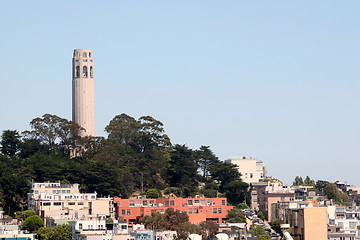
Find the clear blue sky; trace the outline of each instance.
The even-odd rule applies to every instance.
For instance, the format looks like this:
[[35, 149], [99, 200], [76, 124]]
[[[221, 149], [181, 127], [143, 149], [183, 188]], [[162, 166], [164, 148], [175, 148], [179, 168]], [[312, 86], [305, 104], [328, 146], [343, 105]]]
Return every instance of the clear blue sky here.
[[1, 106], [0, 130], [15, 129], [22, 131], [29, 128], [29, 121], [48, 112], [71, 120], [71, 59], [74, 48], [92, 48], [95, 61], [97, 135], [104, 135], [103, 129], [115, 115], [125, 113], [137, 118], [144, 115], [151, 115], [164, 123], [166, 132], [174, 143], [185, 144], [193, 149], [207, 144], [222, 161], [231, 156], [249, 156], [261, 158], [267, 165], [268, 174], [290, 184], [296, 175], [332, 181], [341, 180], [359, 186], [360, 152], [360, 46], [360, 0], [340, 1], [336, 0], [270, 1], [192, 1], [43, 1], [2, 1], [0, 18], [1, 32], [0, 56]]

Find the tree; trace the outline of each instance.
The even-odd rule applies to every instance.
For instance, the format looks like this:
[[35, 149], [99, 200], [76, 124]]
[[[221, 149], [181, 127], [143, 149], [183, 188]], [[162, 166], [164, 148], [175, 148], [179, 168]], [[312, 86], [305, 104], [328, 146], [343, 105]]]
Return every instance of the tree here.
[[257, 214], [258, 218], [260, 218], [263, 222], [265, 220], [265, 216], [264, 216], [263, 212], [259, 211]]
[[171, 154], [171, 159], [168, 166], [167, 173], [167, 177], [171, 187], [179, 187], [183, 189], [183, 193], [185, 197], [193, 195], [197, 189], [197, 183], [199, 176], [197, 170], [197, 166], [195, 162], [195, 156], [193, 151], [184, 145], [175, 145]]
[[36, 238], [39, 240], [50, 240], [50, 236], [51, 228], [45, 227], [41, 227], [41, 229], [40, 227], [36, 233]]
[[304, 184], [303, 180], [301, 176], [297, 176], [296, 175], [295, 180], [293, 183], [294, 187], [295, 186], [303, 185]]
[[306, 177], [304, 181], [304, 185], [309, 186], [315, 186], [315, 181], [309, 178], [311, 177], [307, 176]]
[[55, 115], [48, 114], [44, 114], [41, 118], [39, 117], [32, 120], [30, 124], [32, 131], [24, 131], [23, 133], [27, 139], [33, 139], [37, 140], [42, 144], [48, 147], [49, 151], [59, 150], [59, 145], [62, 145], [64, 147], [71, 145], [75, 145], [75, 141], [79, 138], [81, 131], [84, 131], [84, 129], [74, 122], [64, 119]]
[[60, 225], [56, 225], [56, 226], [52, 228], [42, 227], [37, 231], [36, 238], [39, 240], [67, 240], [71, 239], [72, 235], [71, 231], [71, 227], [67, 224], [64, 224]]
[[259, 239], [264, 240], [271, 239], [271, 238], [264, 229], [264, 228], [258, 225], [254, 225], [254, 224], [250, 226], [250, 230], [253, 231], [255, 236], [261, 238]]
[[180, 226], [176, 229], [176, 235], [175, 239], [177, 240], [181, 240], [188, 239], [189, 235], [192, 234], [197, 234], [201, 235], [202, 233], [202, 232], [201, 228], [197, 225], [193, 224], [189, 222], [184, 222], [178, 225]]
[[8, 156], [12, 157], [13, 156], [20, 150], [21, 142], [20, 136], [17, 130], [5, 130], [2, 135], [1, 138], [1, 153]]
[[148, 189], [146, 193], [146, 197], [149, 198], [160, 198], [161, 196], [161, 192], [159, 190], [155, 189]]
[[244, 202], [246, 198], [247, 191], [249, 187], [250, 186], [246, 183], [240, 180], [236, 180], [228, 183], [223, 187], [223, 191], [224, 191], [227, 198], [230, 204], [235, 205]]
[[227, 221], [231, 223], [246, 223], [246, 219], [245, 214], [241, 211], [242, 210], [238, 208], [234, 208], [230, 210], [229, 210], [226, 216], [228, 219]]
[[165, 218], [169, 225], [168, 226], [168, 230], [176, 230], [182, 222], [183, 223], [188, 222], [189, 220], [187, 213], [176, 210], [176, 211], [172, 208], [167, 208], [165, 211]]
[[281, 233], [281, 226], [280, 228], [281, 223], [280, 220], [276, 219], [275, 219], [271, 222], [271, 226], [277, 233]]
[[200, 149], [195, 151], [195, 152], [197, 156], [197, 163], [204, 179], [207, 179], [210, 174], [210, 166], [211, 166], [216, 163], [220, 162], [219, 160], [210, 149], [209, 146], [201, 146]]
[[37, 215], [35, 215], [28, 217], [22, 224], [23, 228], [27, 230], [32, 233], [37, 231], [40, 228], [44, 226], [44, 223], [42, 219]]
[[139, 132], [141, 125], [141, 124], [132, 117], [125, 114], [121, 114], [114, 117], [106, 127], [105, 130], [109, 135], [108, 136], [108, 140], [114, 142], [119, 143], [124, 145], [129, 144], [134, 144], [138, 138], [139, 136]]
[[201, 222], [199, 225], [203, 233], [203, 239], [209, 239], [207, 240], [214, 239], [215, 235], [217, 234], [219, 229], [219, 225], [216, 223], [212, 221], [203, 221], [205, 222]]
[[181, 188], [173, 187], [169, 187], [165, 188], [163, 192], [168, 195], [169, 194], [173, 194], [177, 197], [180, 197], [182, 193], [182, 192]]
[[140, 222], [144, 224], [147, 227], [151, 229], [159, 231], [168, 230], [176, 230], [178, 229], [180, 224], [187, 222], [188, 222], [189, 218], [187, 214], [185, 212], [181, 212], [177, 209], [175, 212], [173, 208], [169, 208], [167, 209], [166, 209], [164, 214], [162, 214], [158, 212], [152, 213], [152, 215], [150, 216], [146, 216], [140, 219]]
[[328, 182], [324, 188], [324, 193], [327, 197], [329, 199], [333, 199], [336, 203], [343, 204], [347, 202], [350, 202], [349, 196], [345, 193], [343, 193], [339, 188], [338, 190], [337, 186], [333, 183]]
[[27, 218], [31, 216], [36, 215], [36, 212], [33, 210], [24, 210], [26, 211], [21, 211], [15, 212], [15, 218], [19, 218], [23, 219], [23, 221], [27, 219]]
[[51, 229], [49, 236], [49, 240], [70, 240], [72, 237], [71, 229], [70, 225], [66, 224], [61, 224], [63, 225], [57, 225]]

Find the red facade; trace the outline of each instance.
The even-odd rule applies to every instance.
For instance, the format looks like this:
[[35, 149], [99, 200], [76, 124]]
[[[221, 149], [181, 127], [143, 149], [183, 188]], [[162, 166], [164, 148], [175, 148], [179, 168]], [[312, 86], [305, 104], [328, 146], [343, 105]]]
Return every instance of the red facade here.
[[150, 215], [154, 212], [164, 213], [167, 208], [172, 208], [187, 213], [189, 217], [189, 221], [194, 224], [197, 224], [203, 221], [211, 220], [220, 223], [225, 222], [227, 213], [234, 206], [227, 206], [227, 202], [226, 198], [185, 198], [175, 197], [173, 198], [147, 199], [128, 199], [114, 198], [114, 202], [117, 209], [118, 218], [123, 218], [130, 225], [138, 222], [144, 216]]

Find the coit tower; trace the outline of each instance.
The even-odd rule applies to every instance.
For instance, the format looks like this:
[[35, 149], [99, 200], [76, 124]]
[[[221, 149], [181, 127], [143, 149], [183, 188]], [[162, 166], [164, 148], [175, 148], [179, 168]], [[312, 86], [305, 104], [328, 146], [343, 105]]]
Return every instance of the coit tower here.
[[92, 53], [91, 49], [75, 49], [73, 54], [72, 63], [72, 120], [86, 130], [81, 132], [81, 136], [96, 136], [95, 125], [94, 84], [94, 69]]

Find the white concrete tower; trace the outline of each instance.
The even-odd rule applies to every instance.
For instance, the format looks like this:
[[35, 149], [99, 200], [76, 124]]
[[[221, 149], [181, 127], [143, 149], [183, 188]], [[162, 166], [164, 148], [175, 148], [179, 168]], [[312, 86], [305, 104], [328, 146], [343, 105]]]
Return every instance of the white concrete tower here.
[[86, 130], [80, 134], [83, 136], [96, 136], [95, 123], [95, 111], [94, 84], [94, 68], [92, 55], [92, 51], [89, 49], [75, 49], [72, 60], [72, 112], [73, 120]]

